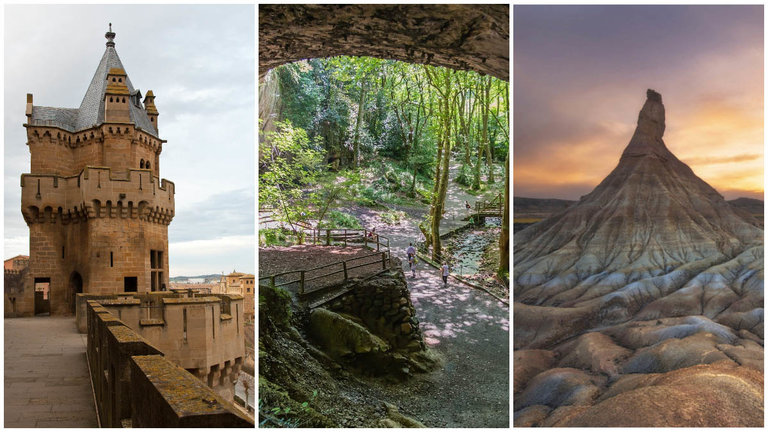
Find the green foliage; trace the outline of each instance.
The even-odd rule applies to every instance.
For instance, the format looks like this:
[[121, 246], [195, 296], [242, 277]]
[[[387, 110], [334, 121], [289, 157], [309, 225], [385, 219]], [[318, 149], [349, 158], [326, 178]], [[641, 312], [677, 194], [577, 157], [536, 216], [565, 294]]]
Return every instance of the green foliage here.
[[[440, 68], [365, 57], [337, 57], [296, 62], [275, 69], [277, 86], [270, 86], [270, 112], [280, 117], [268, 126], [278, 128], [272, 135], [267, 131], [267, 141], [278, 139], [295, 144], [286, 154], [284, 166], [273, 167], [274, 151], [260, 144], [260, 193], [262, 202], [275, 206], [282, 215], [280, 220], [292, 223], [301, 220], [325, 219], [341, 198], [372, 207], [390, 204], [413, 204], [414, 199], [424, 203], [431, 202], [438, 145], [449, 129], [453, 160], [466, 160], [457, 180], [462, 185], [471, 185], [474, 179], [470, 166], [478, 161], [478, 153], [482, 151], [481, 170], [485, 172], [485, 152], [481, 142], [485, 135], [493, 161], [504, 161], [509, 145], [509, 83], [470, 72], [445, 70]], [[351, 173], [345, 169], [354, 165], [353, 153], [358, 150], [360, 172]], [[320, 175], [330, 166], [336, 175]], [[298, 147], [312, 152], [293, 154]], [[483, 190], [485, 185], [477, 184], [477, 190]], [[263, 175], [273, 171], [272, 179]]]
[[259, 376], [259, 393], [266, 396], [258, 399], [259, 428], [267, 428], [271, 427], [286, 428], [309, 427], [330, 427], [335, 426], [326, 418], [312, 407], [318, 395], [318, 391], [314, 389], [309, 400], [299, 403], [290, 398], [286, 392], [273, 383], [269, 382], [265, 377]]
[[294, 127], [290, 122], [275, 122], [276, 131], [268, 133], [265, 140], [261, 141], [259, 150], [260, 158], [259, 191], [261, 204], [275, 209], [275, 218], [284, 222], [293, 223], [297, 221], [305, 221], [311, 217], [312, 209], [321, 199], [317, 191], [313, 189], [318, 175], [324, 167], [322, 163], [323, 158], [315, 143], [311, 143], [304, 129]]
[[334, 210], [329, 213], [327, 218], [317, 228], [330, 229], [361, 229], [362, 226], [356, 216]]
[[272, 228], [268, 229], [259, 229], [259, 243], [260, 247], [281, 246], [289, 244], [287, 236], [284, 234], [282, 229], [276, 228]]
[[379, 215], [382, 221], [389, 225], [399, 224], [401, 220], [405, 220], [407, 216], [404, 211], [394, 210], [390, 210], [384, 212]]
[[463, 186], [468, 187], [472, 185], [473, 175], [472, 168], [466, 164], [462, 164], [460, 168], [459, 173], [456, 178], [455, 181], [459, 184]]

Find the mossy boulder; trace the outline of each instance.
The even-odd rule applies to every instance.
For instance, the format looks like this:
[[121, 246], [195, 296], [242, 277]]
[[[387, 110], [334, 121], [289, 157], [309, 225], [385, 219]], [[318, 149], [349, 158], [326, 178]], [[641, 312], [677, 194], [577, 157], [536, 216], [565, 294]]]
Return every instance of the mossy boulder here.
[[350, 358], [358, 355], [384, 353], [390, 350], [390, 346], [381, 338], [371, 333], [368, 329], [344, 316], [322, 308], [317, 308], [310, 313], [308, 332], [312, 339], [322, 347], [324, 351], [332, 357], [338, 359]]

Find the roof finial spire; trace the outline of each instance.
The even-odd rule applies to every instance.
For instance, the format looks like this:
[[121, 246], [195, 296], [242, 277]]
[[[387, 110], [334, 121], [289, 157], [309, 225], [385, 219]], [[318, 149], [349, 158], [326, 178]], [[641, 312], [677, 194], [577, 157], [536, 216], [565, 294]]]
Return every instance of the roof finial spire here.
[[105, 38], [109, 41], [105, 45], [109, 47], [113, 47], [115, 46], [114, 39], [116, 35], [112, 30], [112, 23], [109, 23], [109, 31], [105, 34]]

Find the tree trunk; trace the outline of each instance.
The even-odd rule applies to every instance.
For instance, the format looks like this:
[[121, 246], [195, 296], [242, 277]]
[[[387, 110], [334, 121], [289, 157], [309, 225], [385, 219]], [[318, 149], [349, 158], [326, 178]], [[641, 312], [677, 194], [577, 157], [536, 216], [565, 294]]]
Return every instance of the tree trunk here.
[[487, 83], [485, 83], [484, 90], [482, 123], [483, 127], [482, 132], [482, 140], [486, 155], [486, 160], [489, 170], [487, 183], [491, 184], [495, 182], [493, 174], [493, 164], [488, 136], [488, 124], [490, 108], [490, 91], [492, 83], [490, 76], [487, 76]]
[[431, 228], [433, 251], [432, 259], [436, 262], [441, 254], [441, 245], [439, 229], [444, 209], [444, 203], [447, 190], [449, 168], [449, 164], [451, 153], [451, 127], [452, 123], [451, 108], [451, 77], [453, 73], [446, 71], [445, 80], [445, 91], [443, 95], [444, 99], [443, 105], [444, 109], [443, 114], [443, 126], [444, 130], [442, 144], [442, 160], [437, 163], [442, 163], [438, 191], [434, 207], [434, 216], [432, 220], [432, 230]]
[[357, 169], [359, 158], [359, 132], [362, 121], [363, 112], [365, 100], [366, 91], [366, 87], [364, 81], [361, 85], [360, 97], [359, 99], [357, 116], [355, 129], [353, 145], [353, 162], [352, 167]]
[[508, 276], [509, 272], [509, 206], [510, 202], [509, 191], [510, 180], [509, 167], [509, 153], [507, 156], [505, 167], [505, 182], [504, 203], [503, 201], [504, 208], [502, 220], [501, 232], [499, 240], [499, 251], [500, 261], [498, 273], [500, 277]]

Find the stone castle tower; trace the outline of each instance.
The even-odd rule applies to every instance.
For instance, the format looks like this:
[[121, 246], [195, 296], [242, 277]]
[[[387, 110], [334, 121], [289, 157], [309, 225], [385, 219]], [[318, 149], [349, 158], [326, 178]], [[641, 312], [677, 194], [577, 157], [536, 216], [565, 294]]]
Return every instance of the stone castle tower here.
[[26, 115], [27, 144], [31, 155], [30, 173], [21, 175], [22, 212], [30, 231], [30, 276], [36, 286], [48, 284], [51, 314], [68, 314], [74, 312], [76, 293], [106, 294], [165, 290], [168, 285], [168, 227], [174, 215], [174, 183], [159, 178], [159, 158], [164, 141], [158, 134], [158, 112], [151, 89], [143, 98], [140, 90], [134, 88], [117, 54], [111, 24], [104, 53], [79, 108], [56, 108], [33, 105], [33, 95], [27, 94]]

